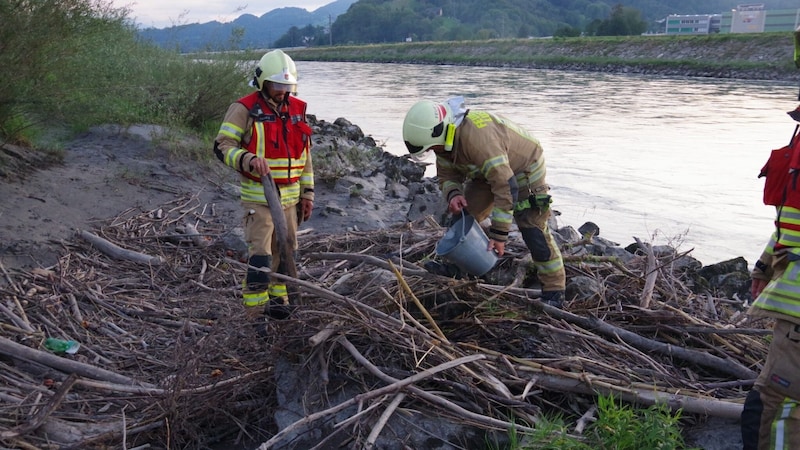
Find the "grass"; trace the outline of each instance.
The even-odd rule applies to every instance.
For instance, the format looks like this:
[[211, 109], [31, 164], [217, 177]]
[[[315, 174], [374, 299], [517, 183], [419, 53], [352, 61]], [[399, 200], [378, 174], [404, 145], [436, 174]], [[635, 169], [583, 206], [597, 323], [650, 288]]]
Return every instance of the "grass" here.
[[661, 404], [653, 405], [647, 408], [636, 409], [611, 396], [599, 395], [596, 404], [597, 417], [580, 436], [570, 434], [567, 425], [560, 416], [544, 417], [536, 426], [536, 432], [528, 434], [519, 434], [516, 429], [509, 430], [510, 450], [677, 450], [686, 448], [680, 429], [681, 412], [672, 413], [666, 405]]
[[797, 72], [792, 60], [792, 35], [785, 33], [759, 33], [755, 34], [724, 34], [693, 36], [660, 36], [586, 37], [539, 39], [499, 39], [480, 41], [423, 42], [301, 48], [292, 50], [294, 58], [300, 60], [438, 64], [554, 68], [578, 67], [583, 68], [616, 66], [633, 67], [651, 71], [668, 71], [677, 70], [710, 72], [733, 71], [771, 71], [782, 77], [795, 77]]
[[[226, 55], [210, 60], [198, 60], [142, 42], [128, 19], [126, 10], [112, 8], [110, 4], [91, 0], [42, 0], [35, 2], [11, 0], [9, 7], [0, 7], [0, 22], [16, 25], [0, 28], [0, 74], [4, 81], [0, 86], [0, 137], [3, 141], [36, 147], [50, 144], [41, 138], [46, 130], [61, 127], [73, 132], [82, 131], [95, 125], [108, 123], [126, 125], [137, 123], [159, 124], [167, 127], [201, 133], [208, 140], [212, 139], [228, 105], [250, 89], [245, 85], [251, 69], [242, 67], [237, 56]], [[206, 158], [211, 154], [208, 144], [191, 152], [193, 157]]]

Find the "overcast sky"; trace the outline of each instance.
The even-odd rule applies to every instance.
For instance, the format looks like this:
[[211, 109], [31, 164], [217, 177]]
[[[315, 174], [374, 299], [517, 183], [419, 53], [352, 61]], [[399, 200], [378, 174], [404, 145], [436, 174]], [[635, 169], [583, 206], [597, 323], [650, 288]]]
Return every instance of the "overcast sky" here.
[[112, 5], [117, 8], [126, 8], [130, 10], [129, 16], [142, 28], [153, 27], [158, 28], [195, 23], [203, 23], [216, 20], [222, 22], [228, 22], [244, 14], [251, 14], [258, 17], [274, 9], [291, 6], [313, 11], [320, 7], [333, 2], [335, 0], [269, 0], [253, 1], [249, 4], [239, 0], [208, 0], [204, 1], [172, 0], [113, 0]]

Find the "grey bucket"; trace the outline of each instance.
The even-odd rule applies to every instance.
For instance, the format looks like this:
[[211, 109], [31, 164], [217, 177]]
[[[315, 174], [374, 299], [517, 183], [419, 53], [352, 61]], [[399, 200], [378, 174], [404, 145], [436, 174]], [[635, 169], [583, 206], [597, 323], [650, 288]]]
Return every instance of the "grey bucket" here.
[[475, 276], [482, 276], [495, 266], [498, 258], [494, 251], [488, 251], [489, 240], [481, 227], [472, 216], [462, 212], [462, 217], [450, 226], [444, 235], [436, 245], [436, 254], [445, 260], [457, 266], [462, 271]]

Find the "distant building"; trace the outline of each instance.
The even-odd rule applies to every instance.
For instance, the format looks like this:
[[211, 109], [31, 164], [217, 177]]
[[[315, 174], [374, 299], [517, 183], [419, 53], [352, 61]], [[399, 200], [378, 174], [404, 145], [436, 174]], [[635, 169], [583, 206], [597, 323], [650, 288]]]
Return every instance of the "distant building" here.
[[672, 35], [708, 34], [715, 33], [751, 33], [774, 32], [792, 32], [800, 26], [800, 9], [766, 10], [763, 3], [754, 3], [750, 4], [740, 4], [733, 10], [719, 14], [691, 15], [669, 15], [665, 21], [665, 34]]
[[716, 33], [720, 32], [721, 14], [700, 14], [698, 15], [671, 15], [667, 17], [665, 26], [666, 28], [666, 34], [675, 35], [704, 34]]
[[800, 9], [766, 10], [763, 4], [741, 4], [731, 11], [722, 13], [721, 33], [752, 33], [794, 31], [800, 23]]

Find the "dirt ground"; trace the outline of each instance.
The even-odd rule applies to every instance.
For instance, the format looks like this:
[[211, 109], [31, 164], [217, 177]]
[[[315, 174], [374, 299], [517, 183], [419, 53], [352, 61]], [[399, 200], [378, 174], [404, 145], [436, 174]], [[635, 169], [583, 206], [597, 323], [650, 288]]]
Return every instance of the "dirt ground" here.
[[[59, 243], [83, 229], [92, 231], [94, 221], [110, 219], [127, 210], [152, 211], [180, 196], [197, 198], [200, 202], [211, 206], [224, 223], [232, 228], [239, 225], [241, 216], [236, 189], [237, 176], [214, 160], [207, 165], [171, 159], [167, 150], [154, 143], [164, 141], [157, 138], [162, 129], [150, 126], [104, 126], [95, 128], [70, 140], [63, 148], [63, 162], [49, 163], [24, 154], [21, 148], [6, 147], [0, 154], [0, 240], [0, 269], [48, 267], [56, 264], [63, 247]], [[712, 419], [686, 431], [687, 443], [691, 447], [709, 450], [728, 450], [741, 448], [738, 422]], [[311, 225], [327, 233], [345, 225], [348, 218], [344, 217], [337, 221], [312, 220]], [[188, 140], [189, 145], [204, 145]]]
[[39, 160], [29, 155], [8, 157], [9, 151], [5, 150], [5, 180], [0, 178], [0, 260], [6, 267], [47, 267], [56, 263], [61, 241], [82, 229], [91, 230], [93, 221], [111, 218], [128, 209], [149, 211], [182, 195], [196, 196], [200, 201], [215, 205], [216, 213], [235, 224], [240, 220], [239, 206], [234, 187], [235, 175], [220, 164], [207, 167], [176, 160], [171, 161], [167, 150], [154, 144], [154, 137], [163, 132], [160, 128], [149, 126], [104, 126], [95, 128], [69, 141], [63, 148], [63, 163], [55, 163]]

